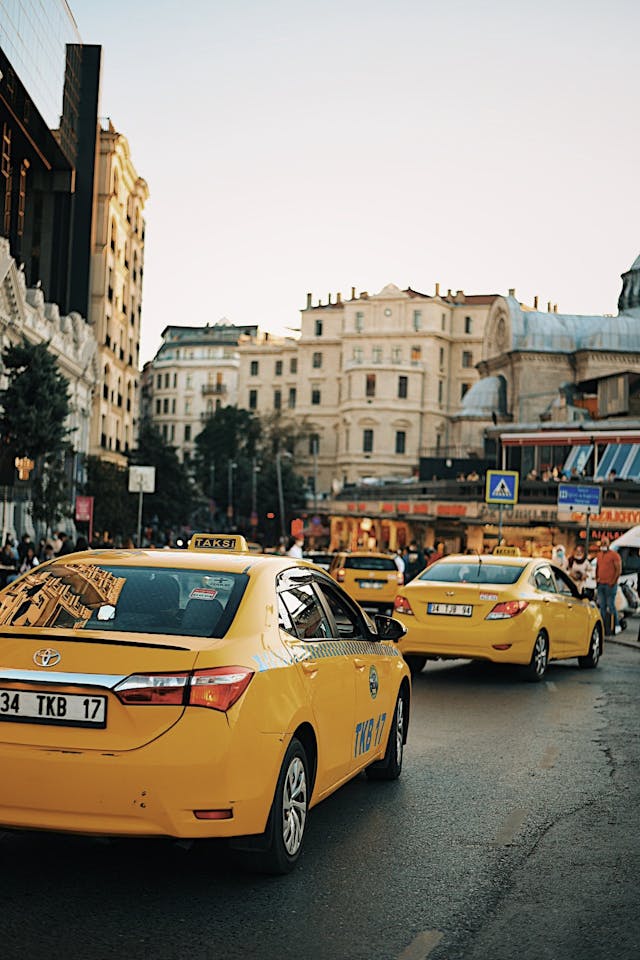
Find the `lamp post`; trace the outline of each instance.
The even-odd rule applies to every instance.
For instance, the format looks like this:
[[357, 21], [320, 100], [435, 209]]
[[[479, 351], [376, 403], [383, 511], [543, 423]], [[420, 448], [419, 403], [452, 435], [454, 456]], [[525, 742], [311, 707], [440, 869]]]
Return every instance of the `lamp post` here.
[[285, 514], [282, 476], [281, 460], [283, 456], [291, 460], [292, 455], [286, 451], [280, 452], [279, 450], [276, 454], [276, 470], [280, 519], [281, 541], [283, 545], [286, 541]]
[[233, 502], [233, 474], [237, 467], [237, 463], [230, 460], [228, 463], [228, 500], [227, 511], [228, 525], [230, 529], [233, 527], [234, 509]]
[[318, 506], [318, 454], [319, 438], [316, 436], [313, 437], [313, 475], [314, 487], [313, 491], [314, 495], [314, 516], [317, 516]]
[[256, 535], [256, 529], [258, 524], [257, 503], [257, 475], [260, 471], [260, 467], [257, 465], [256, 458], [253, 456], [252, 463], [252, 482], [251, 513], [251, 520], [252, 536], [255, 541]]

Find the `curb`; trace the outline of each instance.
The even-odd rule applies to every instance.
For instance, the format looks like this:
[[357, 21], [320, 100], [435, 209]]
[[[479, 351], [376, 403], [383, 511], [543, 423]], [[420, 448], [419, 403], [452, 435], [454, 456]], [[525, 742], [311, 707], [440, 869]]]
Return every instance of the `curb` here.
[[604, 642], [605, 648], [607, 644], [612, 643], [622, 645], [640, 651], [640, 642], [634, 640], [623, 638], [620, 634], [614, 637], [606, 637]]

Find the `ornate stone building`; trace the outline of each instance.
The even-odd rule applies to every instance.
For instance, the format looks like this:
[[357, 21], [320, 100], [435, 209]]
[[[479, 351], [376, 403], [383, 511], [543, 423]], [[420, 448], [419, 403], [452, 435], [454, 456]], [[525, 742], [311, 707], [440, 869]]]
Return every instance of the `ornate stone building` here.
[[126, 454], [136, 443], [139, 376], [139, 351], [144, 263], [145, 225], [143, 210], [149, 195], [147, 184], [134, 169], [127, 139], [116, 131], [110, 120], [100, 131], [97, 176], [97, 202], [96, 231], [91, 264], [91, 299], [89, 319], [94, 328], [99, 347], [100, 390], [95, 394], [91, 434], [91, 453], [124, 467], [127, 463]]
[[[23, 336], [32, 343], [48, 343], [50, 350], [57, 359], [60, 372], [69, 381], [70, 415], [66, 425], [71, 429], [70, 440], [73, 450], [67, 465], [72, 488], [83, 480], [84, 460], [89, 451], [90, 423], [94, 388], [98, 379], [97, 346], [92, 329], [79, 314], [61, 315], [57, 305], [45, 302], [42, 290], [38, 288], [27, 288], [23, 271], [18, 269], [9, 249], [9, 241], [0, 238], [0, 353], [9, 345], [20, 342]], [[3, 541], [8, 530], [20, 533], [32, 527], [23, 503], [17, 506], [12, 502], [11, 488], [5, 490], [2, 512]], [[4, 377], [0, 376], [0, 386], [6, 386]]]

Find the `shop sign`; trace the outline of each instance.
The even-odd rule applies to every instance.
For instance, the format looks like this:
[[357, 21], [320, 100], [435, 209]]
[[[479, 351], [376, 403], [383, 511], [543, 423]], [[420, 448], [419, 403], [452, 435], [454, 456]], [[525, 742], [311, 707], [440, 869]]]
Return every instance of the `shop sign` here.
[[464, 504], [450, 503], [441, 503], [437, 505], [436, 512], [437, 516], [466, 516], [466, 507]]

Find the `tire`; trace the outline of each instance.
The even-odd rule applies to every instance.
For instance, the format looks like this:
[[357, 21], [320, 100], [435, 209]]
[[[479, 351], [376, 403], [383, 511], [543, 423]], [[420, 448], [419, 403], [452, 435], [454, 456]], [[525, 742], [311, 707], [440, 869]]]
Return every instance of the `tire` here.
[[404, 692], [400, 691], [397, 699], [384, 757], [381, 761], [377, 761], [366, 768], [365, 772], [369, 780], [394, 780], [400, 777], [402, 768], [405, 733], [405, 727], [407, 719], [407, 706]]
[[530, 662], [524, 669], [525, 678], [533, 682], [538, 682], [542, 680], [547, 670], [549, 653], [549, 643], [548, 638], [544, 630], [540, 630], [537, 635], [534, 644]]
[[412, 676], [415, 676], [422, 672], [427, 660], [426, 656], [410, 655], [406, 655], [404, 658], [410, 670]]
[[596, 624], [593, 629], [588, 652], [585, 656], [578, 656], [579, 667], [587, 669], [595, 669], [598, 665], [602, 650], [602, 639], [600, 626]]
[[291, 872], [300, 856], [308, 812], [309, 794], [309, 765], [305, 750], [300, 741], [294, 738], [290, 743], [285, 755], [278, 779], [266, 829], [262, 839], [266, 845], [250, 857], [250, 865], [259, 872], [280, 875]]

